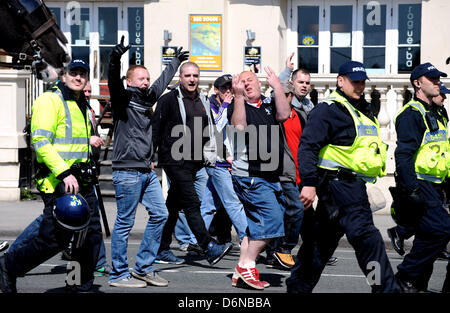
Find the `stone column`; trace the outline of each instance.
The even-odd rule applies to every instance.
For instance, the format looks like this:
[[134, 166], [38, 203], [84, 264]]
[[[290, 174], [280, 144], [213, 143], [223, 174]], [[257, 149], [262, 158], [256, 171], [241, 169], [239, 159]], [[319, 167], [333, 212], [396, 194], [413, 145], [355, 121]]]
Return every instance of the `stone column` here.
[[387, 110], [386, 97], [386, 89], [382, 88], [379, 88], [380, 94], [380, 111], [378, 115], [378, 120], [380, 124], [380, 135], [383, 141], [386, 141], [390, 139], [390, 133], [388, 128], [390, 120], [390, 118]]
[[397, 93], [393, 86], [391, 85], [389, 90], [387, 91], [386, 96], [386, 105], [388, 113], [390, 120], [389, 128], [390, 134], [390, 139], [394, 141], [396, 137], [394, 121], [397, 111]]
[[31, 81], [31, 77], [30, 73], [26, 71], [8, 70], [0, 70], [0, 94], [2, 114], [0, 114], [0, 200], [5, 201], [9, 201], [20, 200], [19, 176], [20, 174], [19, 149], [27, 147], [23, 130], [25, 126], [26, 118], [27, 93], [30, 91], [26, 89], [28, 85], [27, 81]]

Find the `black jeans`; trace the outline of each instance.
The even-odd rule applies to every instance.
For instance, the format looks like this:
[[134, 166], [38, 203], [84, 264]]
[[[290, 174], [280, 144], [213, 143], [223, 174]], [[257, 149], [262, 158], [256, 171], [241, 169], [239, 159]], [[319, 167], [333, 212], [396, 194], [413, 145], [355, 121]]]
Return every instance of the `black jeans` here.
[[166, 204], [169, 214], [168, 219], [164, 227], [159, 252], [170, 249], [170, 245], [172, 241], [172, 237], [178, 217], [179, 210], [183, 209], [190, 229], [195, 236], [199, 245], [205, 250], [208, 244], [212, 239], [206, 228], [202, 217], [200, 211], [201, 202], [196, 192], [194, 184], [197, 171], [203, 166], [199, 163], [185, 162], [182, 166], [176, 165], [164, 166], [165, 171], [170, 180], [170, 186], [167, 197]]
[[[73, 232], [62, 228], [54, 218], [52, 213], [56, 197], [54, 194], [47, 194], [41, 193], [45, 206], [43, 212], [43, 219], [40, 226], [38, 235], [31, 240], [24, 246], [15, 250], [11, 253], [5, 253], [6, 266], [10, 277], [17, 277], [23, 275], [60, 252], [67, 248], [72, 238]], [[80, 194], [85, 198], [89, 205], [91, 216], [90, 222], [84, 243], [81, 247], [72, 251], [72, 260], [79, 262], [81, 269], [81, 289], [88, 289], [92, 286], [94, 278], [93, 274], [100, 249], [102, 234], [97, 199], [92, 185], [81, 189]]]

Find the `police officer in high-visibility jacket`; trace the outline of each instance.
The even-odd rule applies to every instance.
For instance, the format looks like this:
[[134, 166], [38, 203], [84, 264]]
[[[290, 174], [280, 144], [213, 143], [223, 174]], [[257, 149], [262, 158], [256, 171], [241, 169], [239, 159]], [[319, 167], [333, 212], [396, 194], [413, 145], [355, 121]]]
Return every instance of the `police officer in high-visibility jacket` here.
[[57, 218], [53, 213], [57, 197], [65, 193], [76, 194], [80, 193], [86, 200], [89, 206], [90, 214], [90, 221], [84, 241], [80, 240], [73, 244], [72, 260], [78, 262], [80, 267], [75, 266], [74, 270], [80, 270], [65, 281], [67, 290], [71, 292], [84, 291], [91, 289], [94, 279], [93, 272], [98, 255], [102, 237], [97, 198], [94, 191], [93, 178], [95, 174], [90, 161], [91, 148], [89, 144], [95, 145], [100, 144], [92, 141], [100, 138], [91, 138], [91, 121], [92, 117], [82, 90], [88, 81], [89, 67], [83, 60], [75, 59], [69, 65], [67, 71], [57, 85], [37, 98], [33, 104], [31, 125], [32, 141], [36, 154], [37, 163], [36, 184], [44, 202], [43, 219], [40, 225], [39, 234], [31, 240], [24, 246], [4, 255], [0, 261], [0, 286], [3, 292], [16, 292], [16, 278], [23, 275], [43, 262], [65, 249], [72, 239], [75, 233], [59, 226]]
[[403, 208], [401, 217], [407, 219], [410, 226], [414, 228], [415, 238], [412, 248], [398, 267], [398, 271], [396, 275], [400, 288], [405, 292], [426, 291], [433, 269], [433, 263], [445, 248], [450, 239], [450, 217], [444, 206], [444, 196], [441, 183], [449, 177], [450, 153], [449, 155], [447, 119], [446, 113], [431, 100], [440, 94], [440, 77], [448, 75], [439, 71], [431, 63], [423, 63], [414, 68], [409, 78], [414, 89], [414, 97], [404, 106], [395, 119], [395, 124], [397, 135], [397, 147], [395, 151], [396, 171], [396, 187], [403, 196], [393, 203], [395, 210]]
[[[381, 141], [379, 124], [369, 104], [364, 98], [363, 93], [367, 76], [364, 66], [361, 62], [349, 61], [340, 66], [337, 81], [337, 87], [324, 102], [320, 103], [311, 111], [302, 136], [298, 153], [300, 176], [304, 186], [299, 196], [305, 207], [302, 234], [303, 242], [298, 254], [296, 263], [291, 271], [291, 276], [286, 280], [288, 293], [310, 293], [316, 285], [327, 262], [337, 247], [340, 239], [344, 234], [355, 250], [358, 263], [372, 289], [372, 292], [398, 292], [399, 290], [385, 250], [385, 246], [380, 232], [374, 225], [366, 188], [366, 182], [373, 183], [377, 178], [385, 175], [385, 166], [387, 146]], [[318, 203], [315, 212], [312, 206], [317, 193]]]

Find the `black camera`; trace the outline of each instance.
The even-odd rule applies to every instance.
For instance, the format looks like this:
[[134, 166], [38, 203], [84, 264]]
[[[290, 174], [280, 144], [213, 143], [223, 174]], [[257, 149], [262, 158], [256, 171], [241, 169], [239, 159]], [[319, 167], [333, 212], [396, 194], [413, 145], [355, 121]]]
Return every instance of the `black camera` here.
[[96, 182], [97, 180], [98, 174], [98, 168], [96, 164], [96, 162], [91, 160], [92, 161], [86, 162], [82, 162], [73, 164], [71, 167], [71, 173], [78, 179], [81, 184], [92, 184]]

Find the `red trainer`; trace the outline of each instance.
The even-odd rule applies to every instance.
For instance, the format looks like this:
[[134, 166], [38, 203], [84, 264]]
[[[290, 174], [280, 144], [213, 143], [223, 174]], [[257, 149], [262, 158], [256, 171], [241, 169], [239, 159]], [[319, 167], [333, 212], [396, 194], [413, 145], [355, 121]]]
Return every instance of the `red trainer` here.
[[232, 279], [232, 286], [236, 286], [238, 282], [239, 279], [241, 279], [248, 285], [253, 288], [261, 290], [270, 286], [269, 282], [259, 280], [259, 273], [257, 269], [255, 268], [242, 268], [237, 265], [234, 273]]

